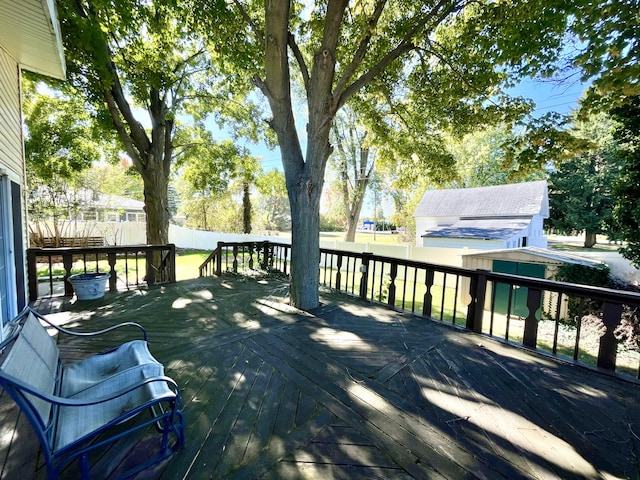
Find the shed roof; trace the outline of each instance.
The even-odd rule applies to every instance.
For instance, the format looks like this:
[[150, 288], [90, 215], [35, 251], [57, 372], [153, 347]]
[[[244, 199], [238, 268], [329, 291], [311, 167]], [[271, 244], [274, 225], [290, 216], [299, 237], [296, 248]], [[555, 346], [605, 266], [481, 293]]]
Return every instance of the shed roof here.
[[488, 218], [483, 219], [465, 219], [457, 221], [450, 225], [437, 226], [426, 230], [422, 237], [425, 238], [459, 238], [474, 239], [497, 240], [504, 240], [510, 238], [528, 226], [530, 222], [530, 218]]
[[0, 0], [0, 47], [8, 52], [17, 62], [24, 69], [55, 78], [64, 79], [66, 74], [66, 68], [59, 24], [54, 0]]
[[538, 215], [548, 218], [548, 197], [546, 180], [503, 185], [462, 189], [432, 190], [425, 192], [415, 212], [413, 217], [458, 217], [462, 218], [499, 217], [518, 217]]
[[524, 247], [520, 248], [516, 248], [476, 252], [463, 253], [462, 257], [476, 257], [494, 259], [509, 259], [524, 254], [532, 258], [537, 258], [541, 259], [542, 263], [549, 263], [549, 261], [557, 263], [566, 263], [579, 264], [589, 266], [597, 266], [604, 263], [598, 260], [593, 260], [577, 255], [561, 251], [555, 250], [544, 249], [536, 247]]

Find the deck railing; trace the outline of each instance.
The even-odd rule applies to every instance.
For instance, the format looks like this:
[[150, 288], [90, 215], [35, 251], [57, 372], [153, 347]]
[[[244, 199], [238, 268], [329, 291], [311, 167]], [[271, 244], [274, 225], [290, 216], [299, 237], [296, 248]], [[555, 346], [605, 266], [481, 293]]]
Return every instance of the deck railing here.
[[263, 270], [276, 270], [288, 275], [288, 260], [290, 256], [290, 245], [266, 241], [262, 242], [218, 242], [218, 246], [200, 266], [199, 271], [200, 277], [215, 275], [220, 275], [224, 272], [232, 272], [237, 273], [243, 270], [253, 270], [257, 265]]
[[110, 273], [109, 291], [117, 291], [119, 283], [126, 288], [163, 283], [175, 282], [175, 244], [152, 245], [52, 248], [28, 248], [27, 253], [27, 262], [29, 289], [29, 300], [33, 301], [42, 296], [53, 296], [56, 292], [56, 286], [62, 284], [60, 294], [69, 295], [73, 294], [73, 289], [67, 278], [75, 273], [105, 272]]
[[[371, 254], [322, 249], [319, 271], [320, 285], [374, 302], [383, 303], [393, 308], [444, 322], [571, 361], [640, 378], [640, 329], [638, 315], [640, 311], [640, 294], [520, 276], [432, 264]], [[201, 269], [201, 276], [252, 269], [255, 261], [284, 273], [289, 274], [290, 246], [268, 242], [221, 244]]]

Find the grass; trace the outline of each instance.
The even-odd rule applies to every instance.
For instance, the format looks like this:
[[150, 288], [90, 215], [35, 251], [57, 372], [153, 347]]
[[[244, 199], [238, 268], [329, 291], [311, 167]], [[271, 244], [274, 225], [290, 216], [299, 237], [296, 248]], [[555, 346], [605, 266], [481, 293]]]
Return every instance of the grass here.
[[[199, 276], [199, 267], [209, 255], [210, 251], [184, 250], [176, 252], [176, 281], [191, 279]], [[119, 275], [123, 275], [126, 270], [130, 277], [137, 274], [141, 277], [145, 275], [146, 267], [146, 261], [144, 257], [141, 257], [136, 260], [129, 257], [129, 262], [125, 263], [124, 259], [117, 259], [115, 269]], [[90, 272], [94, 271], [109, 272], [110, 268], [107, 259], [95, 261], [87, 259], [86, 271]], [[78, 260], [73, 263], [71, 270], [71, 274], [85, 273], [85, 265], [82, 260]], [[61, 263], [53, 264], [51, 275], [54, 277], [64, 277], [65, 271]], [[49, 278], [49, 267], [42, 265], [37, 271], [38, 277]]]

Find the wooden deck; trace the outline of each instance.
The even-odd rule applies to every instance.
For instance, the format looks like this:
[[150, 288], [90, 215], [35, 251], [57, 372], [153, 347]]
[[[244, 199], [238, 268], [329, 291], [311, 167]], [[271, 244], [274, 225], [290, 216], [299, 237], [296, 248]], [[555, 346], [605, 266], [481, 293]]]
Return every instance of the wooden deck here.
[[[42, 302], [38, 308], [51, 311], [53, 320], [91, 330], [124, 320], [136, 320], [148, 328], [151, 352], [166, 365], [167, 371], [184, 389], [184, 409], [187, 427], [187, 447], [164, 463], [136, 478], [187, 479], [216, 478], [242, 479], [265, 478], [363, 479], [498, 478], [639, 478], [640, 426], [640, 386], [599, 373], [556, 361], [475, 335], [330, 292], [322, 295], [323, 306], [311, 314], [296, 312], [283, 302], [287, 286], [274, 279], [258, 281], [236, 278], [198, 279], [146, 291], [112, 294], [93, 302]], [[9, 398], [0, 397], [0, 455], [2, 479], [46, 477], [35, 438]], [[111, 478], [122, 466], [148, 455], [155, 437], [152, 431], [143, 436], [122, 441], [94, 461], [96, 478]], [[103, 348], [108, 344], [60, 343], [62, 352], [74, 359]], [[70, 467], [64, 477], [77, 478], [78, 470]]]

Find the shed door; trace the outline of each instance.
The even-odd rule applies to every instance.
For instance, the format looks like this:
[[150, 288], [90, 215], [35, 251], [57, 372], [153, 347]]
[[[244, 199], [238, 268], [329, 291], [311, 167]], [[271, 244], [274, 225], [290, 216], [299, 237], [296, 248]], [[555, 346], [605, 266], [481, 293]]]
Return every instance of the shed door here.
[[[506, 273], [510, 274], [536, 278], [545, 278], [546, 266], [541, 264], [522, 263], [499, 260], [493, 260], [493, 271], [499, 273]], [[511, 314], [520, 317], [526, 317], [529, 313], [526, 305], [528, 292], [527, 287], [521, 287], [514, 290], [512, 294]], [[495, 313], [507, 314], [508, 310], [509, 292], [509, 285], [503, 284], [496, 284], [495, 307]]]

